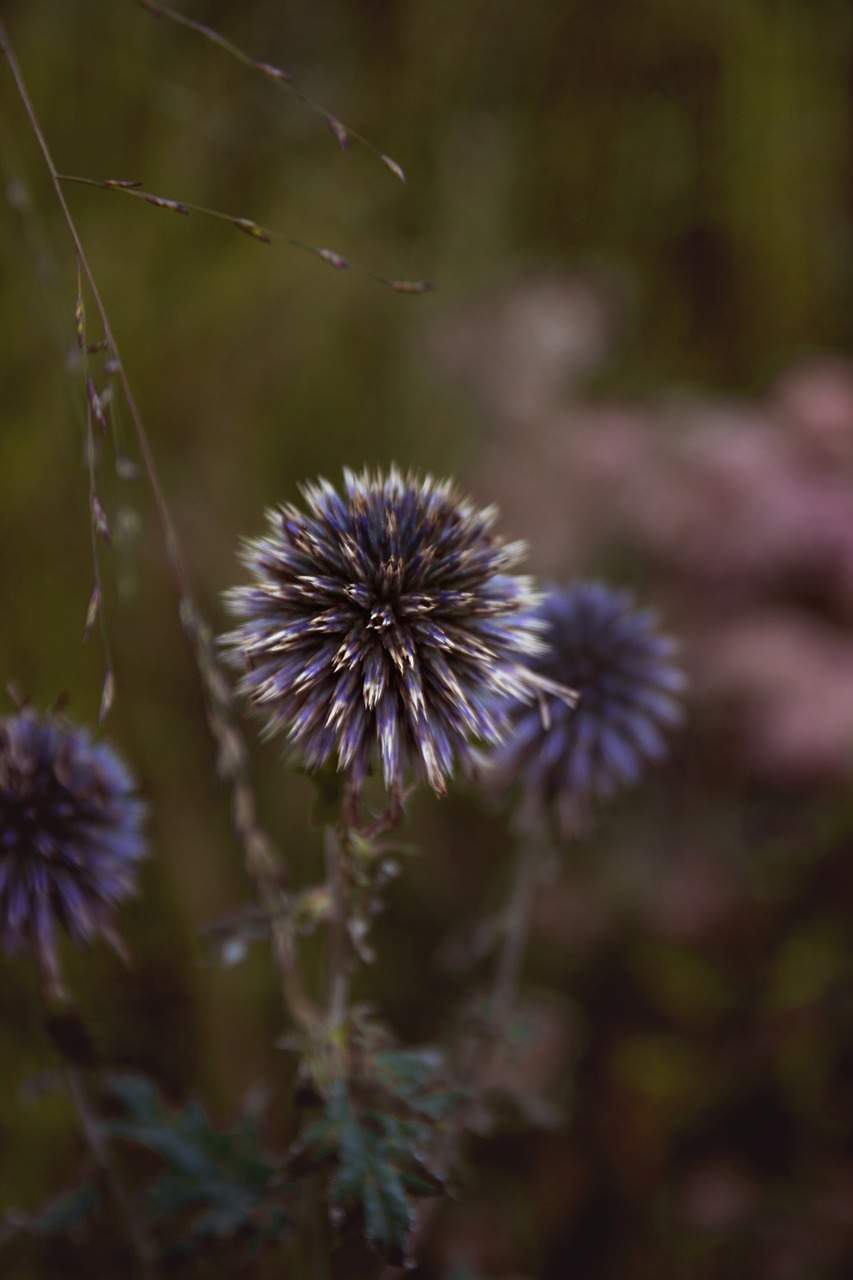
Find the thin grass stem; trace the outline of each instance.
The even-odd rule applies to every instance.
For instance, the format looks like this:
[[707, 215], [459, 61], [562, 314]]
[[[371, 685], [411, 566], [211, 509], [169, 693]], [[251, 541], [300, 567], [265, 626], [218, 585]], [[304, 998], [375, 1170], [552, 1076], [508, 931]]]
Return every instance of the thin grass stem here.
[[[65, 197], [61, 180], [4, 24], [0, 18], [0, 51], [5, 59], [52, 182], [53, 188], [77, 254], [79, 272], [77, 310], [78, 335], [82, 324], [82, 278], [86, 282], [100, 320], [106, 349], [126, 402], [164, 538], [168, 560], [178, 588], [180, 617], [193, 652], [205, 695], [207, 722], [218, 751], [217, 770], [220, 780], [231, 788], [234, 831], [243, 848], [247, 870], [273, 923], [274, 949], [286, 1002], [298, 1026], [314, 1026], [317, 1020], [304, 992], [298, 968], [292, 929], [281, 910], [281, 885], [284, 878], [284, 863], [257, 823], [255, 799], [248, 777], [248, 753], [231, 711], [231, 687], [221, 668], [209, 626], [196, 605], [190, 574], [182, 552], [148, 434], [108, 314], [76, 224]], [[101, 702], [102, 718], [111, 702], [114, 686], [112, 671], [108, 670]]]
[[348, 150], [355, 141], [376, 157], [400, 182], [405, 182], [405, 174], [401, 166], [362, 135], [345, 125], [340, 120], [297, 87], [291, 74], [266, 62], [254, 58], [213, 28], [195, 20], [155, 0], [137, 0], [138, 4], [155, 17], [167, 19], [194, 32], [220, 48], [242, 64], [260, 73], [280, 89], [290, 94], [311, 111], [322, 117], [339, 146], [343, 150]]
[[144, 190], [138, 182], [125, 179], [95, 179], [79, 175], [57, 174], [60, 182], [91, 186], [123, 193], [157, 207], [185, 216], [194, 213], [226, 223], [257, 241], [264, 244], [283, 243], [315, 256], [336, 270], [358, 274], [400, 294], [421, 294], [433, 291], [436, 285], [424, 280], [414, 281], [392, 279], [365, 267], [353, 263], [335, 250], [317, 246], [264, 226], [246, 217], [237, 216], [192, 202], [163, 196]]

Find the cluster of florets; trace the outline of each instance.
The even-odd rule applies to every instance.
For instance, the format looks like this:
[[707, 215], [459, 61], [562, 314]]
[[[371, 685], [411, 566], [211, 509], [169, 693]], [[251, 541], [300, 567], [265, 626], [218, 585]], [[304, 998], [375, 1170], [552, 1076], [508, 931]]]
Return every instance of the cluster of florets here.
[[538, 827], [553, 819], [561, 836], [569, 837], [585, 824], [590, 801], [611, 796], [618, 789], [636, 782], [645, 763], [662, 758], [666, 750], [664, 732], [680, 721], [683, 676], [675, 662], [675, 642], [659, 631], [657, 617], [651, 610], [638, 610], [629, 594], [596, 582], [579, 582], [564, 589], [552, 588], [537, 610], [549, 647], [533, 661], [535, 670], [543, 677], [572, 686], [580, 696], [575, 710], [551, 698], [545, 717], [535, 708], [518, 701], [512, 712], [513, 731], [492, 757], [492, 785], [501, 791], [515, 787], [519, 797], [518, 818], [523, 827]]
[[242, 624], [224, 640], [245, 671], [241, 687], [267, 719], [269, 733], [283, 732], [292, 754], [312, 770], [333, 759], [357, 793], [377, 754], [387, 789], [398, 796], [409, 773], [441, 793], [456, 767], [470, 764], [475, 744], [498, 744], [508, 731], [508, 706], [532, 697], [541, 683], [528, 666], [543, 648], [531, 579], [514, 573], [523, 553], [523, 544], [505, 542], [493, 532], [495, 510], [480, 510], [449, 484], [392, 471], [387, 475], [345, 472], [343, 495], [322, 479], [302, 489], [307, 511], [290, 505], [268, 512], [269, 534], [246, 543], [243, 558], [255, 581], [230, 593], [230, 607]]
[[55, 715], [41, 717], [28, 708], [0, 721], [0, 943], [8, 953], [29, 952], [38, 962], [46, 991], [57, 995], [61, 989], [56, 930], [61, 926], [78, 946], [101, 934], [117, 945], [113, 922], [116, 906], [135, 891], [137, 863], [145, 851], [141, 827], [144, 811], [124, 763], [112, 748], [92, 740], [87, 731]]

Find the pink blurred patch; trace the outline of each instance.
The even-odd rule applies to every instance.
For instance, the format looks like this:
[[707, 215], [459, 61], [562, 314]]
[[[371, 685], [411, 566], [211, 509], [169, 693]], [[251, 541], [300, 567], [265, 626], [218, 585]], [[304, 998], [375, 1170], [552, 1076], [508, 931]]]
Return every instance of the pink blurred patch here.
[[738, 755], [744, 773], [784, 785], [846, 781], [853, 761], [853, 361], [830, 355], [804, 358], [779, 375], [763, 400], [662, 396], [644, 403], [585, 395], [584, 383], [611, 358], [621, 323], [615, 293], [587, 275], [555, 274], [522, 278], [456, 309], [432, 330], [432, 350], [439, 364], [475, 392], [492, 424], [471, 486], [500, 505], [504, 525], [530, 541], [532, 567], [544, 578], [564, 581], [632, 562], [639, 567], [645, 601], [664, 606], [668, 629], [682, 635], [699, 709], [725, 728], [727, 749]]

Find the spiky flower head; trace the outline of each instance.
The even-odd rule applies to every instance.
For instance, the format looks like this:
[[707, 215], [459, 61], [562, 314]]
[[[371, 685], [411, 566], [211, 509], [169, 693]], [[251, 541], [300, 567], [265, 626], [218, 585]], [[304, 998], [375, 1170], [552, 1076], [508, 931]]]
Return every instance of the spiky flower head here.
[[136, 864], [145, 851], [141, 828], [144, 811], [127, 768], [112, 747], [92, 741], [88, 732], [54, 713], [42, 717], [27, 707], [0, 721], [0, 945], [9, 953], [29, 952], [37, 961], [47, 993], [58, 996], [62, 989], [57, 951], [59, 926], [80, 946], [102, 933], [114, 946], [120, 945], [112, 924], [118, 904], [136, 890]]
[[528, 578], [514, 574], [524, 549], [521, 543], [506, 543], [493, 532], [495, 509], [479, 510], [450, 484], [392, 470], [388, 474], [345, 471], [342, 495], [324, 479], [301, 488], [307, 511], [291, 505], [268, 511], [269, 535], [247, 542], [242, 556], [255, 582], [229, 592], [230, 607], [243, 624], [224, 641], [246, 670], [241, 688], [267, 717], [268, 733], [283, 732], [293, 755], [313, 770], [333, 758], [357, 794], [377, 753], [387, 789], [399, 797], [407, 770], [441, 794], [456, 765], [470, 763], [474, 742], [496, 744], [505, 730], [507, 701], [530, 697], [537, 683], [526, 662], [539, 652], [541, 623], [532, 615], [538, 598]]
[[576, 710], [551, 699], [544, 718], [538, 709], [518, 702], [513, 711], [513, 732], [491, 757], [491, 783], [501, 791], [517, 785], [520, 795], [517, 817], [523, 827], [537, 827], [553, 819], [561, 836], [569, 837], [585, 824], [591, 799], [607, 797], [639, 779], [644, 763], [662, 758], [666, 748], [664, 731], [681, 720], [680, 692], [685, 682], [676, 662], [674, 640], [660, 632], [655, 612], [637, 609], [630, 594], [597, 582], [579, 582], [564, 588], [550, 588], [537, 611], [546, 628], [548, 652], [534, 661], [534, 667], [542, 676], [574, 687], [580, 695]]

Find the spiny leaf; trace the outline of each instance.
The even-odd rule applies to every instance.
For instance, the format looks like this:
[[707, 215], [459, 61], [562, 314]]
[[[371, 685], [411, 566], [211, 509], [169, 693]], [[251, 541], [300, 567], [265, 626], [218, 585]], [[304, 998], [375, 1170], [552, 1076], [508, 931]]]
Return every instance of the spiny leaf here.
[[123, 1105], [132, 1117], [141, 1121], [152, 1121], [161, 1119], [163, 1110], [157, 1089], [152, 1082], [143, 1076], [129, 1075], [112, 1075], [108, 1081], [110, 1091]]
[[109, 1130], [112, 1136], [132, 1141], [160, 1154], [178, 1171], [187, 1177], [197, 1181], [209, 1180], [217, 1175], [215, 1167], [194, 1142], [172, 1127], [168, 1127], [162, 1123], [115, 1120], [109, 1123]]
[[446, 1079], [446, 1068], [443, 1055], [435, 1050], [427, 1048], [411, 1050], [390, 1049], [376, 1053], [373, 1060], [374, 1069], [378, 1078], [391, 1093], [416, 1111], [432, 1119], [439, 1119], [458, 1103], [460, 1095], [458, 1090], [448, 1087]]
[[[219, 1132], [211, 1128], [205, 1109], [194, 1099], [178, 1113], [164, 1106], [153, 1084], [141, 1077], [123, 1076], [111, 1080], [111, 1091], [124, 1105], [128, 1116], [109, 1122], [108, 1131], [114, 1137], [122, 1137], [158, 1154], [168, 1166], [148, 1194], [148, 1218], [153, 1222], [192, 1208], [200, 1210], [191, 1225], [192, 1235], [225, 1237], [251, 1225], [254, 1237], [276, 1238], [287, 1225], [282, 1209], [268, 1200], [276, 1193], [276, 1168], [261, 1152], [254, 1120], [250, 1117], [233, 1131]], [[263, 1210], [262, 1219], [255, 1218]]]
[[338, 1146], [340, 1164], [334, 1183], [333, 1194], [340, 1205], [346, 1208], [356, 1201], [363, 1210], [366, 1236], [369, 1242], [396, 1259], [404, 1256], [407, 1236], [412, 1224], [412, 1211], [399, 1174], [395, 1167], [387, 1144], [382, 1136], [363, 1127], [351, 1109], [346, 1093], [346, 1086], [342, 1080], [339, 1101], [341, 1117]]
[[81, 1224], [101, 1206], [101, 1196], [93, 1184], [85, 1184], [60, 1196], [51, 1202], [37, 1215], [27, 1218], [22, 1225], [22, 1230], [36, 1235], [51, 1235], [70, 1231]]

